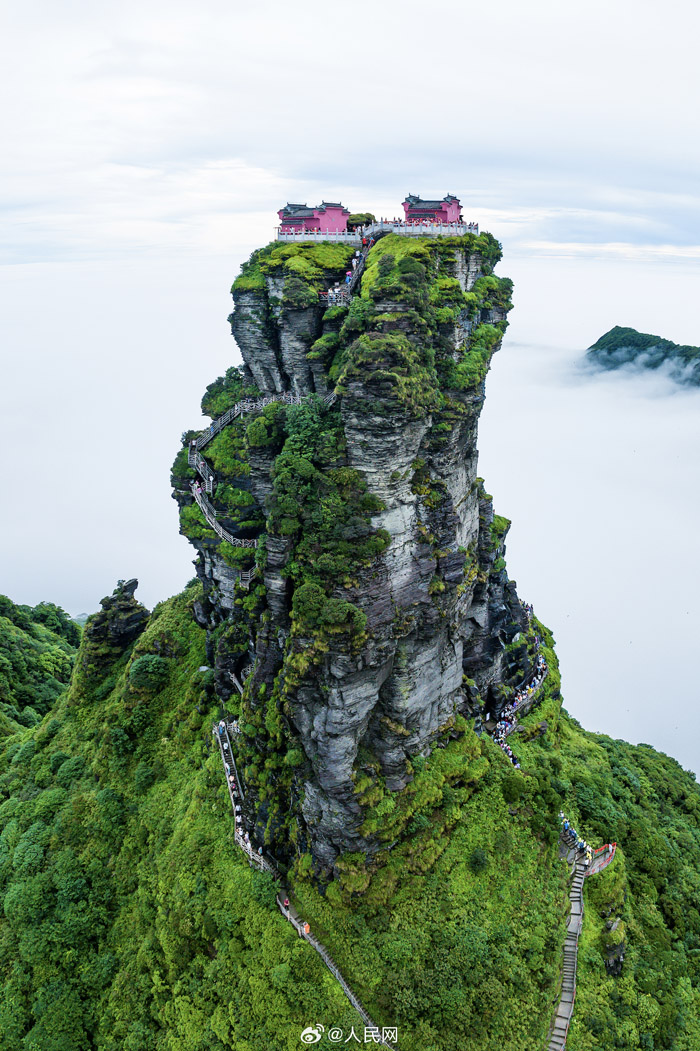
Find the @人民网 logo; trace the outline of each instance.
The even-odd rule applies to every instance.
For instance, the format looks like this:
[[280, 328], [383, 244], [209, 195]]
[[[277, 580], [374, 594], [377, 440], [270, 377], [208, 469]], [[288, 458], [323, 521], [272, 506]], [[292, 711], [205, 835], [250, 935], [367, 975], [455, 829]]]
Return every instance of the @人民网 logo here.
[[319, 1042], [324, 1031], [324, 1026], [318, 1023], [317, 1025], [308, 1027], [303, 1030], [300, 1036], [301, 1042], [305, 1044], [313, 1044]]

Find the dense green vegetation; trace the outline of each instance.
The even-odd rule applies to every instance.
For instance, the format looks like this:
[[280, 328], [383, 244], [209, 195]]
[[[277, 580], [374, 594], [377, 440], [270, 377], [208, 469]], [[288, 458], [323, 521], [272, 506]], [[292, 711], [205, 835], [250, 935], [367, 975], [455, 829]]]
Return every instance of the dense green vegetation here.
[[587, 360], [600, 368], [609, 370], [627, 366], [653, 370], [666, 366], [673, 379], [680, 383], [695, 386], [700, 385], [700, 347], [676, 344], [669, 340], [650, 334], [641, 333], [632, 328], [615, 326], [596, 341], [587, 351]]
[[[577, 1005], [568, 1046], [573, 1051], [597, 1051], [601, 1047], [688, 1050], [700, 1048], [700, 793], [693, 776], [682, 769], [677, 762], [646, 745], [632, 746], [622, 741], [586, 733], [572, 718], [563, 719], [559, 744], [563, 760], [561, 776], [567, 790], [567, 805], [579, 828], [594, 842], [617, 841], [620, 846], [614, 863], [605, 873], [586, 882], [586, 918], [579, 958]], [[620, 947], [625, 954], [620, 977], [606, 973], [606, 962], [618, 955]]]
[[273, 242], [253, 252], [249, 260], [242, 265], [240, 276], [233, 282], [232, 293], [240, 293], [265, 288], [265, 275], [285, 277], [285, 296], [292, 306], [301, 307], [318, 303], [317, 293], [327, 285], [330, 276], [337, 277], [346, 270], [355, 251], [355, 246], [331, 242], [306, 242], [297, 243]]
[[348, 229], [353, 230], [358, 226], [363, 226], [375, 221], [375, 217], [373, 213], [365, 212], [353, 213], [349, 215], [347, 221]]
[[[285, 702], [306, 672], [327, 652], [332, 640], [341, 634], [356, 649], [365, 639], [366, 616], [352, 600], [362, 574], [367, 572], [377, 554], [386, 548], [390, 538], [384, 531], [371, 528], [371, 517], [382, 505], [368, 492], [364, 478], [347, 464], [346, 443], [337, 408], [329, 412], [315, 396], [296, 406], [272, 405], [245, 427], [247, 445], [263, 443], [272, 463], [273, 488], [268, 502], [266, 532], [292, 545], [283, 573], [293, 588], [291, 629], [272, 688], [246, 692], [241, 708], [243, 734], [240, 744], [246, 779], [264, 803], [266, 843], [283, 852], [298, 839], [298, 827], [291, 797], [302, 790], [308, 764], [296, 733], [291, 730]], [[263, 611], [264, 590], [259, 586], [240, 598], [233, 615], [233, 633], [242, 646], [250, 633], [255, 634], [269, 619], [269, 611]], [[341, 585], [347, 597], [332, 594]]]
[[[299, 805], [312, 770], [290, 718], [289, 696], [329, 650], [357, 660], [369, 631], [360, 593], [389, 537], [372, 523], [382, 506], [350, 464], [339, 408], [310, 395], [299, 407], [276, 403], [234, 421], [205, 447], [218, 481], [213, 503], [227, 528], [259, 537], [255, 551], [222, 543], [193, 504], [181, 506], [181, 531], [234, 566], [277, 564], [292, 604], [289, 625], [277, 635], [261, 574], [233, 590], [234, 609], [202, 631], [192, 613], [207, 603], [197, 583], [149, 614], [121, 587], [85, 627], [69, 691], [66, 686], [78, 633], [58, 607], [0, 607], [15, 659], [6, 677], [14, 692], [0, 723], [0, 983], [0, 1051], [274, 1051], [299, 1047], [301, 1030], [313, 1023], [363, 1031], [359, 1019], [312, 948], [300, 939], [275, 908], [273, 879], [249, 868], [234, 839], [229, 799], [211, 727], [220, 714], [213, 660], [231, 657], [240, 672], [253, 640], [270, 663], [226, 703], [240, 722], [236, 759], [248, 790], [248, 825], [279, 859], [294, 901], [379, 1025], [398, 1025], [400, 1051], [542, 1051], [558, 993], [567, 908], [566, 866], [557, 858], [558, 813], [563, 809], [594, 845], [616, 839], [619, 854], [604, 875], [588, 881], [576, 1011], [568, 1045], [572, 1051], [631, 1049], [689, 1051], [700, 1046], [700, 794], [692, 776], [654, 750], [588, 734], [563, 712], [553, 638], [541, 623], [512, 639], [504, 653], [505, 683], [514, 682], [538, 631], [549, 672], [538, 703], [511, 740], [522, 766], [516, 770], [493, 741], [458, 714], [449, 719], [431, 756], [412, 756], [406, 788], [390, 792], [376, 756], [361, 746], [348, 788], [362, 808], [362, 833], [376, 837], [378, 854], [344, 853], [332, 882], [317, 882]], [[353, 305], [325, 310], [307, 360], [322, 365], [349, 405], [358, 396], [375, 416], [432, 416], [429, 449], [440, 448], [467, 407], [483, 397], [483, 381], [510, 307], [511, 283], [492, 274], [501, 249], [489, 235], [433, 240], [389, 236], [377, 242]], [[333, 244], [274, 244], [255, 253], [234, 286], [236, 294], [265, 289], [262, 312], [319, 308], [317, 291], [347, 266], [350, 249]], [[506, 518], [492, 516], [479, 478], [482, 561], [472, 543], [464, 550], [463, 589], [502, 573]], [[440, 547], [429, 520], [446, 503], [445, 485], [422, 458], [412, 463], [410, 485], [425, 514], [421, 536], [436, 556]], [[214, 419], [243, 397], [257, 396], [236, 368], [207, 387], [201, 410]], [[480, 252], [483, 273], [465, 294], [457, 277], [455, 251]], [[187, 463], [187, 435], [173, 467], [174, 486], [185, 492], [193, 474]], [[252, 468], [262, 466], [271, 481], [267, 498], [258, 504], [251, 489]], [[429, 596], [438, 609], [444, 583], [436, 573]], [[478, 703], [476, 683], [465, 678], [464, 690]]]
[[[342, 1023], [356, 1016], [318, 959], [276, 915], [270, 878], [250, 871], [233, 844], [232, 827], [218, 753], [210, 750], [210, 726], [216, 713], [209, 674], [197, 670], [205, 662], [204, 635], [190, 615], [196, 587], [157, 608], [136, 644], [62, 698], [40, 726], [9, 737], [0, 757], [0, 869], [4, 909], [0, 924], [0, 1048], [7, 1051], [82, 1051], [96, 1047], [117, 1051], [150, 1051], [157, 1048], [258, 1050], [297, 1047], [300, 1028], [321, 1015]], [[80, 660], [98, 668], [100, 644], [91, 641], [88, 625]]]
[[[0, 869], [5, 906], [0, 928], [0, 975], [4, 986], [0, 1016], [0, 1048], [60, 1051], [97, 1047], [112, 1049], [296, 1048], [302, 1027], [320, 1021], [348, 1028], [359, 1020], [317, 957], [276, 912], [271, 879], [249, 869], [233, 843], [231, 818], [218, 752], [210, 749], [210, 726], [217, 713], [209, 672], [198, 670], [205, 660], [203, 631], [196, 626], [190, 609], [200, 590], [197, 586], [155, 609], [142, 635], [110, 664], [102, 663], [107, 644], [86, 629], [79, 665], [97, 670], [80, 678], [40, 726], [17, 733], [7, 741], [0, 758]], [[443, 1043], [444, 1032], [474, 1032], [475, 1047], [495, 1046], [488, 1029], [529, 1032], [546, 1027], [548, 1010], [541, 990], [551, 988], [555, 973], [547, 959], [556, 947], [562, 880], [544, 841], [531, 835], [532, 813], [511, 820], [500, 784], [511, 774], [499, 751], [464, 727], [436, 763], [417, 759], [411, 812], [403, 815], [416, 823], [414, 842], [360, 898], [351, 869], [334, 899], [321, 897], [306, 878], [297, 879], [297, 896], [379, 1018], [400, 1025], [406, 1048], [462, 1047], [457, 1035]], [[516, 993], [524, 998], [514, 1017], [507, 998]], [[524, 872], [531, 878], [531, 898], [521, 895]], [[522, 922], [526, 913], [540, 917], [531, 931]], [[488, 978], [492, 994], [484, 1001], [481, 987]], [[134, 616], [133, 604], [123, 602], [122, 615]], [[497, 883], [505, 897], [490, 894]]]
[[246, 385], [238, 367], [230, 366], [224, 376], [219, 377], [207, 386], [201, 402], [202, 413], [216, 419], [221, 416], [230, 408], [243, 399], [259, 397], [259, 391], [255, 387]]
[[[369, 394], [392, 389], [397, 409], [403, 408], [416, 416], [449, 408], [450, 392], [478, 390], [482, 386], [492, 355], [507, 326], [505, 316], [511, 305], [512, 281], [494, 276], [491, 271], [500, 257], [500, 245], [488, 234], [455, 238], [409, 238], [391, 234], [380, 239], [371, 251], [362, 280], [361, 297], [354, 300], [340, 329], [339, 345], [347, 348], [335, 352], [331, 374], [343, 392], [354, 379], [363, 379]], [[456, 274], [457, 259], [465, 258], [478, 252], [484, 272], [469, 292], [463, 292]], [[457, 361], [453, 355], [453, 333], [458, 323], [469, 328]], [[491, 311], [498, 311], [498, 320], [491, 322]]]
[[[205, 448], [218, 482], [212, 501], [221, 524], [241, 536], [273, 537], [289, 547], [282, 573], [291, 591], [291, 625], [279, 667], [267, 667], [266, 681], [247, 684], [241, 708], [243, 770], [261, 805], [265, 841], [279, 857], [293, 844], [301, 847], [293, 799], [299, 799], [311, 768], [289, 719], [288, 699], [307, 674], [339, 640], [353, 654], [366, 640], [366, 615], [356, 603], [362, 581], [389, 542], [389, 535], [372, 527], [370, 519], [384, 508], [368, 491], [363, 477], [349, 465], [339, 406], [328, 408], [311, 396], [299, 407], [275, 403], [233, 422]], [[308, 360], [321, 363], [331, 382], [346, 396], [354, 383], [360, 388], [364, 407], [384, 415], [403, 410], [413, 415], [434, 414], [434, 445], [446, 440], [458, 416], [469, 410], [451, 395], [483, 391], [483, 381], [493, 352], [505, 328], [512, 283], [492, 275], [501, 248], [492, 236], [486, 235], [436, 240], [383, 237], [372, 249], [360, 289], [349, 310], [336, 306], [324, 312], [322, 333], [309, 348]], [[253, 253], [233, 287], [234, 298], [256, 290], [254, 314], [270, 322], [270, 312], [304, 310], [313, 304], [320, 311], [318, 292], [332, 277], [341, 277], [354, 248], [330, 243], [274, 243]], [[238, 595], [229, 626], [218, 633], [216, 643], [232, 653], [244, 653], [249, 630], [256, 639], [269, 621], [261, 582]], [[253, 557], [217, 540], [197, 508], [182, 504], [180, 530], [203, 548], [215, 546], [228, 565], [251, 565]], [[222, 411], [241, 397], [243, 378], [231, 370], [207, 389], [202, 409], [209, 414]], [[257, 506], [246, 485], [252, 461], [269, 471], [273, 488], [263, 507]], [[477, 252], [484, 272], [469, 293], [463, 293], [456, 273]], [[184, 450], [174, 464], [173, 479], [183, 489], [188, 481]], [[457, 323], [463, 327], [459, 361], [454, 361], [452, 337]], [[433, 507], [446, 498], [444, 489], [429, 498]], [[401, 836], [409, 835], [407, 821], [396, 825]], [[493, 310], [500, 316], [493, 324], [488, 320]], [[445, 586], [436, 577], [434, 593]], [[371, 808], [370, 794], [360, 802]], [[260, 544], [260, 564], [267, 552]]]
[[27, 726], [33, 726], [50, 709], [69, 681], [81, 630], [60, 607], [44, 601], [35, 607], [15, 604], [4, 595], [0, 595], [0, 710], [6, 718]]
[[[358, 1019], [319, 959], [276, 912], [271, 878], [250, 870], [236, 847], [218, 751], [210, 749], [210, 727], [218, 712], [205, 657], [205, 638], [190, 611], [201, 590], [196, 585], [155, 609], [138, 640], [120, 654], [86, 629], [78, 665], [93, 671], [79, 676], [37, 727], [15, 728], [0, 752], [0, 876], [5, 909], [0, 920], [0, 1047], [5, 1051], [205, 1049], [252, 1051], [298, 1047], [300, 1030], [312, 1023], [359, 1028]], [[356, 782], [357, 795], [367, 794], [372, 818], [394, 837], [402, 827], [411, 832], [374, 873], [359, 858], [345, 856], [339, 881], [323, 891], [305, 873], [303, 854], [294, 877], [294, 899], [379, 1024], [398, 1024], [401, 1048], [410, 1051], [514, 1048], [541, 1051], [556, 995], [566, 905], [565, 868], [556, 858], [557, 812], [563, 808], [592, 843], [616, 839], [619, 853], [607, 873], [588, 881], [576, 1011], [569, 1041], [572, 1051], [607, 1051], [610, 1047], [689, 1050], [698, 1047], [700, 939], [700, 794], [692, 776], [655, 750], [589, 734], [559, 710], [558, 676], [549, 634], [543, 646], [551, 671], [543, 701], [525, 720], [517, 747], [523, 766], [516, 772], [495, 745], [458, 719], [444, 748], [414, 762], [415, 780], [396, 802], [370, 778]], [[605, 963], [624, 947], [621, 976], [607, 974]]]

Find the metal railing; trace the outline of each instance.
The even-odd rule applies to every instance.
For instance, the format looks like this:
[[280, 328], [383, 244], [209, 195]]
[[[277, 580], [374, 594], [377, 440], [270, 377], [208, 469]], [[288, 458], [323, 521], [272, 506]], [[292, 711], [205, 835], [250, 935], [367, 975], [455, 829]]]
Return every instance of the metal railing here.
[[301, 228], [293, 233], [283, 232], [278, 226], [276, 229], [277, 240], [282, 241], [323, 240], [344, 242], [347, 243], [361, 243], [363, 233], [359, 228], [355, 231], [334, 231], [306, 230]]
[[[191, 440], [188, 449], [188, 464], [195, 467], [204, 480], [206, 492], [212, 493], [216, 476], [204, 458], [198, 453], [207, 443], [226, 426], [242, 414], [256, 411], [270, 404], [279, 403], [294, 405], [299, 405], [303, 400], [302, 396], [294, 392], [281, 392], [257, 400], [247, 399], [236, 404], [211, 424], [210, 429]], [[257, 539], [241, 539], [233, 535], [218, 522], [215, 509], [196, 482], [191, 482], [190, 489], [192, 494], [207, 522], [220, 538], [236, 547], [249, 548], [257, 548]], [[320, 397], [325, 406], [330, 407], [338, 399], [334, 391]], [[240, 573], [241, 583], [248, 587], [255, 570], [249, 570]]]
[[352, 300], [352, 293], [359, 283], [361, 275], [364, 270], [368, 255], [371, 247], [367, 244], [363, 249], [356, 266], [351, 276], [350, 280], [344, 288], [330, 289], [326, 292], [319, 292], [319, 299], [320, 301], [329, 305], [346, 304]]
[[379, 234], [390, 233], [406, 236], [434, 237], [439, 236], [462, 236], [469, 233], [479, 235], [479, 223], [456, 223], [422, 222], [410, 220], [406, 222], [381, 221], [370, 224], [363, 229], [362, 237], [375, 237]]
[[192, 440], [189, 445], [188, 450], [188, 465], [196, 470], [205, 482], [205, 489], [207, 493], [212, 494], [215, 482], [215, 475], [204, 458], [200, 454], [196, 447], [196, 441]]
[[253, 539], [241, 539], [228, 532], [217, 520], [215, 510], [213, 506], [208, 500], [196, 483], [192, 483], [191, 488], [192, 494], [207, 522], [220, 538], [236, 547], [253, 548], [257, 548], [257, 540]]
[[238, 773], [227, 727], [224, 721], [223, 733], [220, 732], [221, 728], [221, 724], [214, 727], [213, 732], [218, 739], [224, 770], [227, 762], [226, 753], [227, 753], [232, 767], [237, 788], [237, 792], [233, 790], [227, 775], [226, 781], [235, 817], [235, 796], [239, 791], [243, 801], [245, 798], [244, 789]]
[[[547, 1051], [564, 1051], [572, 1017], [576, 995], [576, 985], [578, 940], [582, 930], [584, 914], [583, 885], [585, 878], [596, 874], [609, 864], [615, 855], [616, 843], [602, 845], [592, 855], [602, 861], [599, 867], [586, 869], [583, 859], [574, 857], [573, 877], [569, 895], [570, 903], [570, 918], [563, 951], [561, 993], [548, 1038]], [[570, 847], [563, 833], [560, 839], [566, 851]]]
[[248, 663], [241, 672], [240, 678], [233, 672], [229, 672], [229, 677], [236, 687], [241, 695], [243, 694], [244, 690], [243, 684], [250, 673], [252, 669], [252, 663]]
[[280, 403], [297, 405], [301, 403], [302, 396], [294, 392], [281, 392], [258, 399], [246, 399], [233, 406], [214, 422], [195, 439], [196, 450], [201, 450], [226, 426], [240, 415], [257, 411], [272, 403]]
[[319, 292], [319, 301], [326, 303], [330, 306], [349, 303], [351, 296], [347, 287], [347, 285], [344, 289], [336, 291]]

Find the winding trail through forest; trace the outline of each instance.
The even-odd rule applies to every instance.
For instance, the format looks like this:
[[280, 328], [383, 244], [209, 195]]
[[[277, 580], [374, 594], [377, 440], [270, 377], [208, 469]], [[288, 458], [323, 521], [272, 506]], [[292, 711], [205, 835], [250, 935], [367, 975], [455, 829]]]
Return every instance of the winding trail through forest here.
[[[578, 943], [584, 917], [583, 890], [584, 879], [600, 872], [611, 863], [615, 855], [616, 843], [607, 844], [591, 854], [588, 864], [586, 850], [579, 850], [562, 829], [559, 854], [571, 867], [570, 908], [568, 924], [563, 953], [561, 993], [549, 1034], [546, 1051], [565, 1051], [567, 1037], [575, 1002]], [[508, 745], [506, 738], [518, 728], [517, 713], [528, 714], [537, 702], [548, 673], [548, 667], [543, 658], [538, 655], [536, 675], [528, 685], [515, 691], [515, 700], [504, 708], [494, 730], [488, 731], [516, 767], [520, 765]], [[533, 618], [533, 607], [523, 604], [530, 625]], [[538, 635], [537, 649], [541, 648]]]

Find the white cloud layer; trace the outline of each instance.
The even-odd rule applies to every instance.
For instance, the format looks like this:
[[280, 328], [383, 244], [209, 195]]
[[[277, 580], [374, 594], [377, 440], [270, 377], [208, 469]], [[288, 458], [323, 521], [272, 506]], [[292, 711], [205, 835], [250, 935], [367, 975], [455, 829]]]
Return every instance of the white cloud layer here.
[[[501, 511], [515, 518], [510, 549], [513, 570], [561, 640], [567, 701], [582, 721], [634, 738], [617, 715], [634, 706], [641, 736], [671, 748], [690, 766], [694, 759], [654, 715], [658, 694], [684, 696], [691, 670], [684, 661], [698, 613], [697, 542], [692, 531], [696, 403], [628, 379], [572, 379], [566, 362], [613, 324], [629, 325], [687, 343], [700, 343], [695, 303], [700, 242], [699, 141], [693, 129], [700, 74], [695, 52], [700, 12], [689, 4], [662, 7], [647, 0], [593, 0], [584, 8], [551, 1], [419, 5], [415, 0], [335, 6], [304, 0], [292, 9], [280, 0], [120, 3], [30, 0], [9, 10], [4, 29], [2, 135], [2, 414], [13, 449], [2, 543], [2, 588], [18, 601], [56, 600], [75, 612], [92, 609], [118, 576], [139, 575], [149, 605], [188, 580], [192, 551], [177, 533], [175, 505], [169, 500], [168, 471], [182, 430], [197, 423], [201, 391], [238, 356], [226, 326], [230, 284], [242, 259], [272, 236], [278, 207], [287, 200], [341, 199], [353, 208], [393, 216], [406, 192], [461, 195], [465, 212], [504, 242], [502, 271], [516, 279], [515, 309], [507, 343], [490, 380], [482, 443], [484, 469]], [[536, 408], [533, 477], [524, 497], [520, 443], [512, 427], [523, 404]], [[661, 558], [661, 512], [650, 496], [649, 478], [664, 478], [663, 502], [681, 506], [675, 547]], [[614, 557], [607, 559], [599, 530], [608, 521]], [[646, 686], [637, 674], [643, 648]], [[652, 646], [650, 624], [665, 644]]]

